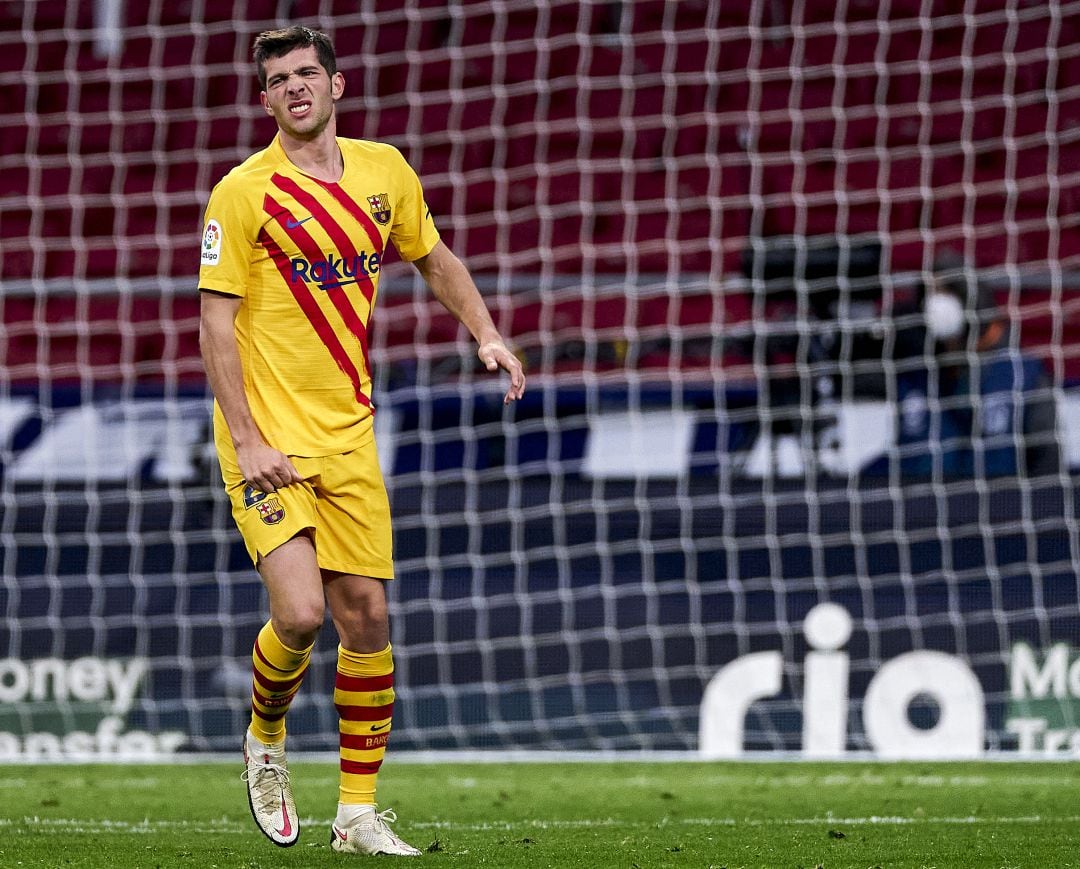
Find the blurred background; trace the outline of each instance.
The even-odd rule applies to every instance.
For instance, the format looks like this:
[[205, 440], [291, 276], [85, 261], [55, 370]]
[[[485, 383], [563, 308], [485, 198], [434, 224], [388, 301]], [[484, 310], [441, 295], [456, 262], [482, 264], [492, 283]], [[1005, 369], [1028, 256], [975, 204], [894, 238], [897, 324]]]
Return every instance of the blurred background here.
[[[839, 750], [886, 750], [864, 725], [864, 697], [885, 661], [926, 649], [956, 657], [978, 680], [987, 750], [1080, 751], [1080, 681], [1067, 676], [1080, 647], [1076, 472], [1080, 457], [1080, 2], [1019, 0], [640, 0], [398, 0], [147, 0], [0, 2], [0, 511], [0, 758], [232, 750], [247, 718], [251, 641], [266, 617], [263, 592], [228, 514], [209, 437], [210, 398], [198, 351], [198, 262], [203, 208], [214, 182], [273, 137], [249, 58], [258, 31], [300, 22], [332, 35], [347, 88], [338, 108], [339, 134], [393, 142], [419, 173], [443, 239], [468, 262], [499, 326], [529, 366], [526, 400], [504, 409], [502, 384], [478, 369], [470, 341], [403, 262], [386, 265], [371, 329], [379, 446], [396, 519], [393, 635], [399, 698], [392, 743], [396, 749], [699, 750], [704, 689], [721, 669], [758, 651], [783, 654], [777, 691], [748, 700], [732, 752], [805, 750], [806, 615], [819, 603], [837, 603], [852, 621], [834, 645], [850, 662]], [[338, 729], [330, 695], [336, 639], [326, 631], [288, 725], [294, 749], [333, 750]], [[908, 737], [939, 733], [948, 699], [917, 680], [900, 712]]]

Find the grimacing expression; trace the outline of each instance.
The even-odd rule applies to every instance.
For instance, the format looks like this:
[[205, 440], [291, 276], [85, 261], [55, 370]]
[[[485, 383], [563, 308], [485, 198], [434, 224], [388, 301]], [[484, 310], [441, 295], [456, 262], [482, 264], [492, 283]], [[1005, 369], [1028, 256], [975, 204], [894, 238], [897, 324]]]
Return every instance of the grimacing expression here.
[[260, 96], [263, 107], [274, 118], [282, 132], [298, 139], [308, 140], [314, 138], [324, 130], [333, 114], [334, 104], [344, 90], [344, 79], [340, 72], [331, 76], [319, 62], [315, 46], [304, 46], [279, 57], [268, 59], [264, 64], [266, 85]]

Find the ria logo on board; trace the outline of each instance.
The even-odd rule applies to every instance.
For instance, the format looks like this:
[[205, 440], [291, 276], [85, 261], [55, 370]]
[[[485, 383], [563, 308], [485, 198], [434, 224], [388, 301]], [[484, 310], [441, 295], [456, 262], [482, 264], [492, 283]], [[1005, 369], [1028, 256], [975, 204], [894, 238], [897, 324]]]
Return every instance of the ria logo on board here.
[[[951, 759], [980, 757], [986, 752], [986, 694], [970, 662], [958, 655], [928, 650], [912, 650], [882, 663], [867, 685], [860, 710], [865, 739], [876, 756], [883, 758]], [[1005, 662], [1009, 688], [1004, 730], [1015, 737], [1017, 753], [1051, 758], [1080, 757], [1080, 652], [1061, 642], [1040, 650], [1022, 642], [1014, 644]], [[802, 755], [817, 758], [839, 757], [847, 752], [849, 715], [849, 657], [842, 649], [852, 635], [853, 619], [844, 608], [834, 603], [820, 603], [807, 613], [802, 627], [810, 650], [805, 657], [802, 675]], [[725, 664], [705, 687], [700, 716], [700, 751], [704, 757], [717, 758], [742, 756], [745, 715], [755, 702], [782, 693], [785, 668], [784, 655], [779, 650], [754, 652]], [[910, 720], [909, 707], [918, 698], [930, 698], [938, 710], [937, 722], [928, 728], [918, 727]]]

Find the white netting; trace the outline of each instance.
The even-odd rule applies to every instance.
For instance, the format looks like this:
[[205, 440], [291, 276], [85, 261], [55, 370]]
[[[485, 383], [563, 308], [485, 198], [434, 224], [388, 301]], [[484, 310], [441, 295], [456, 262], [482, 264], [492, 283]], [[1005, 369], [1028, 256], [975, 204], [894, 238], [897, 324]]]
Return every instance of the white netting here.
[[[207, 447], [208, 398], [198, 354], [195, 280], [201, 212], [212, 183], [273, 136], [248, 59], [255, 33], [296, 20], [332, 34], [347, 83], [339, 132], [398, 144], [420, 174], [443, 237], [472, 267], [500, 326], [530, 363], [530, 396], [504, 412], [499, 385], [477, 370], [465, 337], [404, 264], [387, 266], [372, 329], [380, 444], [396, 515], [395, 643], [400, 703], [396, 747], [696, 748], [703, 687], [720, 668], [754, 651], [782, 651], [783, 680], [745, 719], [747, 746], [799, 748], [808, 612], [821, 601], [839, 602], [856, 620], [849, 642], [850, 747], [867, 747], [861, 702], [883, 662], [919, 648], [959, 655], [976, 673], [988, 704], [987, 745], [1017, 745], [1014, 717], [1075, 726], [1067, 701], [1048, 711], [1009, 694], [1016, 647], [1078, 646], [1077, 533], [1069, 465], [1077, 456], [1076, 272], [1080, 241], [1080, 2], [841, 0], [837, 3], [713, 2], [339, 2], [335, 0], [103, 3], [41, 1], [0, 4], [0, 88], [8, 121], [0, 131], [0, 241], [4, 369], [0, 375], [3, 576], [0, 609], [0, 752], [73, 750], [54, 735], [86, 730], [98, 746], [147, 747], [138, 731], [179, 732], [194, 749], [233, 749], [246, 714], [247, 653], [265, 612], [260, 586], [238, 543]], [[298, 747], [332, 748], [337, 730], [329, 690], [335, 639], [327, 632], [289, 726]], [[922, 288], [937, 277], [970, 291], [970, 336], [939, 360], [921, 317]], [[974, 399], [952, 390], [955, 370], [974, 372]], [[996, 357], [978, 345], [987, 327], [998, 328]], [[135, 735], [99, 736], [109, 715]], [[932, 724], [934, 703], [918, 702], [912, 718]]]

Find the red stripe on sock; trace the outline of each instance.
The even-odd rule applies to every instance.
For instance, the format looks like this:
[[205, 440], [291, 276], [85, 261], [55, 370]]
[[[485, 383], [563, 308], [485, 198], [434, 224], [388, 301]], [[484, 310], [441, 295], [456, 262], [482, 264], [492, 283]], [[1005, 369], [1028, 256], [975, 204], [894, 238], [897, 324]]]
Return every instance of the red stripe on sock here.
[[340, 718], [347, 721], [377, 721], [391, 718], [394, 703], [378, 706], [355, 706], [339, 704], [335, 704]]
[[[294, 670], [280, 668], [269, 661], [263, 652], [258, 638], [256, 638], [254, 645], [254, 650], [259, 660], [269, 668], [277, 672], [286, 673], [294, 672]], [[306, 667], [309, 655], [305, 652], [299, 664], [300, 667]]]
[[285, 717], [286, 713], [285, 711], [271, 714], [265, 713], [256, 706], [252, 705], [252, 713], [257, 717], [265, 721], [271, 722], [278, 721]]
[[260, 672], [257, 668], [253, 667], [253, 679], [268, 692], [278, 694], [286, 693], [298, 687], [306, 672], [306, 665], [304, 670], [292, 679], [279, 681], [271, 679]]
[[339, 744], [341, 749], [368, 750], [385, 747], [390, 728], [384, 726], [377, 735], [339, 733]]
[[387, 690], [393, 687], [393, 673], [381, 676], [361, 677], [348, 675], [338, 671], [336, 675], [336, 688], [346, 691], [366, 691], [370, 692]]
[[370, 775], [377, 773], [382, 763], [381, 760], [371, 763], [341, 759], [340, 764], [340, 771], [351, 774]]
[[252, 694], [255, 701], [260, 705], [271, 708], [280, 707], [284, 705], [289, 705], [298, 691], [294, 690], [280, 697], [268, 698], [261, 694], [253, 687]]

